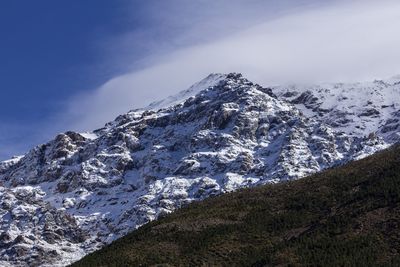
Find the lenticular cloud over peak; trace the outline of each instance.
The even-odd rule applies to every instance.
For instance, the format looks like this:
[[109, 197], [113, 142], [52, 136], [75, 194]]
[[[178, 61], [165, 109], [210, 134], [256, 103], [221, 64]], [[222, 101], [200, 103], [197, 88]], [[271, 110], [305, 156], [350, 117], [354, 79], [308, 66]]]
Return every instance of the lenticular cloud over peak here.
[[[101, 126], [103, 122], [131, 109], [142, 107], [154, 101], [159, 100], [189, 87], [193, 81], [199, 80], [212, 72], [224, 73], [239, 72], [264, 85], [286, 84], [292, 82], [309, 83], [343, 81], [359, 81], [390, 77], [400, 71], [400, 55], [397, 51], [400, 43], [396, 25], [400, 25], [400, 3], [392, 2], [377, 3], [367, 2], [344, 3], [338, 2], [323, 6], [302, 9], [265, 20], [258, 19], [256, 24], [236, 32], [216, 37], [203, 43], [169, 50], [163, 57], [152, 58], [144, 69], [127, 73], [112, 79], [91, 93], [76, 97], [70, 104], [65, 116], [72, 128], [89, 130]], [[198, 34], [208, 34], [203, 30]]]

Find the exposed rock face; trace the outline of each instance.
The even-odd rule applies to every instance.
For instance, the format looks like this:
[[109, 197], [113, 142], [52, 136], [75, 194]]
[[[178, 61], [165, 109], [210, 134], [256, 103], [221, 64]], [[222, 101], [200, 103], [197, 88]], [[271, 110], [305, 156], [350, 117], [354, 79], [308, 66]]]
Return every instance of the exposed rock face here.
[[385, 81], [378, 81], [361, 83], [347, 84], [342, 83], [305, 86], [290, 85], [272, 88], [279, 98], [287, 100], [293, 104], [305, 114], [310, 117], [325, 123], [337, 130], [353, 136], [367, 136], [371, 133], [376, 133], [390, 143], [400, 141], [400, 136], [398, 128], [400, 109], [400, 78], [396, 77]]
[[[0, 187], [0, 213], [2, 216], [1, 226], [0, 243], [2, 266], [9, 264], [14, 265], [41, 266], [44, 263], [61, 260], [61, 261], [72, 260], [74, 256], [70, 253], [77, 253], [82, 256], [86, 253], [84, 249], [85, 245], [84, 242], [87, 238], [87, 234], [78, 226], [75, 217], [62, 210], [58, 210], [42, 199], [45, 193], [38, 188], [27, 186], [8, 189]], [[80, 249], [76, 249], [79, 243]]]
[[[382, 115], [381, 109], [370, 105], [365, 116], [357, 109], [326, 109], [322, 92], [314, 96], [314, 91], [299, 93], [295, 90], [285, 92], [275, 89], [264, 88], [245, 79], [240, 74], [212, 75], [179, 95], [153, 104], [147, 109], [131, 111], [90, 135], [68, 132], [57, 136], [53, 141], [35, 148], [23, 157], [0, 163], [1, 205], [0, 265], [65, 265], [106, 244], [143, 224], [192, 201], [244, 187], [299, 178], [318, 171], [350, 160], [368, 155], [387, 146], [397, 138], [399, 117], [397, 112], [373, 134], [355, 131], [350, 133], [343, 131], [343, 127], [356, 122], [349, 114], [360, 114], [361, 125], [368, 124], [365, 118]], [[291, 104], [304, 105], [303, 112]], [[375, 108], [379, 113], [368, 111]]]

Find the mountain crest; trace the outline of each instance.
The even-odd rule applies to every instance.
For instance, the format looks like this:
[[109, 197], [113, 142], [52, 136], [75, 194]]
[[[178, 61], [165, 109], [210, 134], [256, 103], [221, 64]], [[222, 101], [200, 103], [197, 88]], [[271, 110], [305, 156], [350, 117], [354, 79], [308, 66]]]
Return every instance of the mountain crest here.
[[238, 73], [225, 74], [213, 74], [190, 88], [163, 101], [151, 104], [148, 108], [127, 112], [93, 133], [82, 134], [71, 132], [58, 135], [55, 139], [28, 152], [24, 157], [5, 162], [0, 164], [0, 182], [2, 186], [1, 230], [4, 234], [4, 245], [0, 249], [0, 264], [65, 265], [110, 242], [147, 222], [172, 211], [184, 204], [240, 188], [300, 178], [324, 169], [371, 154], [391, 144], [384, 131], [396, 135], [396, 116], [386, 120], [386, 127], [367, 137], [357, 131], [349, 132], [344, 129], [350, 124], [370, 125], [375, 119], [374, 111], [347, 122], [339, 120], [340, 112], [352, 113], [351, 109], [334, 109], [326, 99], [332, 99], [320, 87], [302, 96], [302, 91], [295, 88], [284, 92], [282, 88], [265, 88], [251, 82]]

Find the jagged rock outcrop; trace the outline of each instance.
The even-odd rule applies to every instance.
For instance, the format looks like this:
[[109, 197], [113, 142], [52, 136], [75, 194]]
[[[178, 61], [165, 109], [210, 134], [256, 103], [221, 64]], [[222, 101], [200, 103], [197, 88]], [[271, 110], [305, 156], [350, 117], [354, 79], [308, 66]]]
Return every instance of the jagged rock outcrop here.
[[[284, 92], [278, 88], [264, 88], [247, 80], [239, 74], [232, 73], [227, 75], [212, 75], [182, 93], [151, 105], [146, 109], [130, 111], [91, 134], [67, 133], [58, 135], [54, 140], [33, 149], [23, 157], [0, 163], [0, 177], [2, 205], [0, 216], [1, 233], [0, 265], [65, 265], [129, 232], [139, 226], [192, 201], [244, 187], [296, 179], [332, 166], [371, 154], [387, 146], [398, 137], [398, 112], [381, 124], [373, 134], [365, 135], [365, 130], [349, 132], [342, 130], [353, 122], [354, 128], [371, 124], [370, 119], [386, 113], [374, 106], [349, 109], [330, 108], [325, 104], [322, 89], [301, 92], [295, 89]], [[357, 119], [339, 113], [358, 114]], [[379, 113], [367, 111], [375, 108]]]
[[326, 123], [337, 131], [341, 131], [349, 135], [358, 136], [367, 136], [370, 134], [376, 134], [391, 143], [400, 141], [400, 137], [398, 125], [400, 110], [400, 78], [396, 77], [388, 80], [377, 80], [373, 82], [356, 83], [348, 84], [339, 83], [335, 84], [309, 85], [298, 85], [280, 86], [272, 88], [279, 98], [286, 100], [293, 104], [307, 116]]

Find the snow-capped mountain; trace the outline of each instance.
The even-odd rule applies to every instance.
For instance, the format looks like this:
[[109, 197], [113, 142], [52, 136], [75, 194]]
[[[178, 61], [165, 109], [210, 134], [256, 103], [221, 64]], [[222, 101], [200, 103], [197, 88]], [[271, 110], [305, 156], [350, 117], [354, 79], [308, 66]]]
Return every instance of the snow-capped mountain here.
[[377, 134], [382, 137], [388, 142], [395, 142], [400, 140], [400, 77], [394, 77], [387, 80], [377, 80], [373, 82], [355, 83], [347, 84], [339, 83], [335, 84], [278, 86], [272, 89], [280, 99], [284, 99], [292, 103], [305, 114], [309, 117], [322, 121], [337, 130], [342, 131], [349, 135], [361, 136], [371, 134]]
[[112, 241], [145, 223], [171, 211], [184, 204], [243, 187], [295, 179], [350, 160], [366, 156], [384, 148], [398, 140], [400, 113], [398, 101], [400, 94], [398, 82], [374, 82], [366, 86], [362, 84], [352, 85], [341, 84], [325, 86], [264, 88], [247, 80], [240, 75], [235, 73], [226, 75], [213, 74], [182, 93], [151, 105], [145, 109], [131, 111], [121, 116], [101, 129], [83, 134], [72, 132], [61, 134], [48, 143], [34, 148], [24, 156], [0, 163], [0, 266], [63, 266]]

